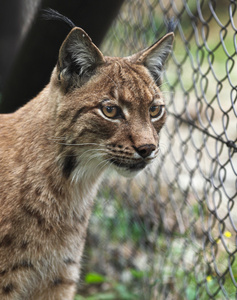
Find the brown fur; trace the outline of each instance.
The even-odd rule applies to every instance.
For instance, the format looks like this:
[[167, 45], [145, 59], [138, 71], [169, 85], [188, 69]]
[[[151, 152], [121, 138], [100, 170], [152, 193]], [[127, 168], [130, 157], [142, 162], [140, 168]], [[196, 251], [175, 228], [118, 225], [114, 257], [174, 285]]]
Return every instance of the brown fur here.
[[[79, 278], [80, 262], [86, 236], [86, 231], [94, 198], [101, 175], [106, 168], [112, 166], [125, 175], [133, 175], [154, 159], [158, 151], [159, 133], [165, 121], [165, 111], [159, 120], [153, 121], [149, 111], [153, 100], [160, 104], [164, 104], [161, 92], [158, 86], [161, 69], [171, 49], [173, 34], [168, 34], [159, 42], [139, 53], [127, 58], [105, 58], [82, 29], [74, 28], [64, 42], [60, 50], [58, 63], [53, 71], [50, 82], [38, 96], [13, 114], [0, 115], [0, 292], [0, 300], [15, 299], [37, 299], [48, 300], [73, 299]], [[118, 106], [123, 113], [111, 119], [103, 115], [102, 106]], [[158, 64], [152, 69], [153, 56], [157, 56]]]

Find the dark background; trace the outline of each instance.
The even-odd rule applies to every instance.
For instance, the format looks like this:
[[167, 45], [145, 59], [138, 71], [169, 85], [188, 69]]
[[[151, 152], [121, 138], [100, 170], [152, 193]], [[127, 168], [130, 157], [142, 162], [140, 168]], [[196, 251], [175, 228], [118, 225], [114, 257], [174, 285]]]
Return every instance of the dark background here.
[[123, 0], [116, 0], [112, 1], [108, 0], [72, 0], [68, 1], [52, 0], [2, 0], [0, 14], [0, 89], [1, 93], [0, 112], [5, 113], [12, 112], [34, 97], [49, 81], [51, 72], [57, 61], [58, 52], [61, 44], [70, 30], [66, 25], [61, 22], [53, 21], [47, 21], [42, 19], [42, 8], [52, 8], [67, 16], [78, 26], [83, 28], [90, 36], [95, 44], [99, 46], [108, 29], [118, 12]]

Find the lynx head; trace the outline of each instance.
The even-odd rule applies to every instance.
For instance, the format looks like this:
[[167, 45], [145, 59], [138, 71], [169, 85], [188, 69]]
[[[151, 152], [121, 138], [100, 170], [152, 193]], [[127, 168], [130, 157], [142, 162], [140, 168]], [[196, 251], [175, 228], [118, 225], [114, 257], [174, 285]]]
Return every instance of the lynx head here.
[[52, 77], [53, 88], [59, 91], [56, 114], [57, 129], [56, 136], [57, 140], [61, 141], [59, 149], [59, 160], [65, 177], [69, 178], [82, 176], [82, 169], [92, 169], [95, 175], [106, 167], [113, 167], [120, 173], [126, 176], [134, 175], [154, 160], [157, 155], [159, 147], [159, 134], [166, 117], [165, 103], [159, 85], [164, 64], [172, 48], [173, 32], [168, 33], [150, 47], [131, 56], [122, 58], [104, 56], [101, 52], [93, 43], [85, 31], [75, 26], [68, 35], [60, 48], [58, 62]]

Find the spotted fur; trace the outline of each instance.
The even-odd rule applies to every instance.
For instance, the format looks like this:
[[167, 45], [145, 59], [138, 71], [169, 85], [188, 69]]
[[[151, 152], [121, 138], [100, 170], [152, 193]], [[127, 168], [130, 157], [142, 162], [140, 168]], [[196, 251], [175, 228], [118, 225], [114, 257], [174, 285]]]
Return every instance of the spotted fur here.
[[[50, 82], [39, 95], [13, 114], [0, 115], [0, 294], [0, 300], [13, 300], [38, 299], [47, 300], [73, 299], [79, 278], [81, 257], [83, 251], [88, 223], [95, 195], [104, 170], [108, 168], [114, 168], [120, 173], [126, 176], [133, 176], [154, 160], [157, 155], [159, 147], [159, 133], [165, 121], [164, 99], [159, 88], [160, 78], [164, 63], [171, 50], [173, 33], [169, 33], [151, 47], [129, 57], [123, 58], [105, 57], [82, 29], [74, 27], [63, 43], [59, 52], [58, 62], [52, 73]], [[155, 117], [151, 117], [151, 112], [157, 108], [159, 114]], [[112, 118], [109, 114], [114, 108], [116, 113]]]

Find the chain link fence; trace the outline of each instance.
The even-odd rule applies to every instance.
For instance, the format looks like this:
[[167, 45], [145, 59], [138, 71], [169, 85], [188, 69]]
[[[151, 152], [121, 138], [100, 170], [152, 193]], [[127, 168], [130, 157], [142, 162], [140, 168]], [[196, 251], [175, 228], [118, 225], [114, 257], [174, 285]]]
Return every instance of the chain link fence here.
[[[123, 283], [127, 288], [127, 297], [118, 299], [168, 300], [185, 299], [237, 299], [237, 132], [237, 2], [233, 0], [198, 0], [194, 1], [180, 0], [126, 0], [116, 20], [105, 38], [102, 49], [105, 54], [117, 56], [125, 56], [151, 45], [156, 39], [164, 33], [166, 20], [172, 17], [177, 21], [174, 50], [168, 62], [161, 87], [165, 96], [168, 114], [167, 122], [161, 137], [160, 153], [156, 165], [146, 170], [133, 180], [128, 180], [111, 173], [104, 180], [103, 187], [98, 196], [90, 225], [85, 261], [88, 269], [110, 278], [98, 286], [100, 290], [106, 290], [115, 282]], [[88, 286], [82, 285], [82, 294]], [[92, 292], [98, 289], [97, 284]], [[84, 267], [84, 275], [88, 271]]]

